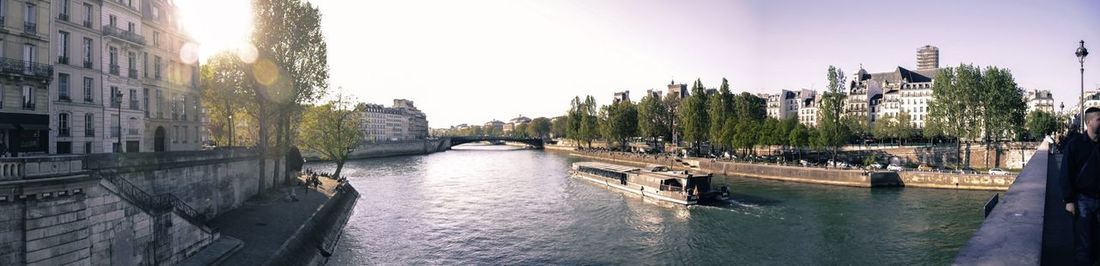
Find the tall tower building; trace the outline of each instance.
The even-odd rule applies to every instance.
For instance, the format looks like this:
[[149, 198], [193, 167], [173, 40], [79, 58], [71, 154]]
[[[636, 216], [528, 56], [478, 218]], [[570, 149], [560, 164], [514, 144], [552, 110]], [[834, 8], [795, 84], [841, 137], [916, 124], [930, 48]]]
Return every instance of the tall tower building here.
[[917, 56], [918, 70], [927, 70], [939, 68], [939, 52], [937, 47], [929, 45], [925, 45], [918, 50]]

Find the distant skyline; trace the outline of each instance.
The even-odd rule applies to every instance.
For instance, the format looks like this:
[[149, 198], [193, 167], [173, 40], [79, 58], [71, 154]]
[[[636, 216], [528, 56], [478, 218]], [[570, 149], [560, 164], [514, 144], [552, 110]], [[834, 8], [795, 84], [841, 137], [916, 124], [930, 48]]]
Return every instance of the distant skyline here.
[[[1063, 101], [1068, 109], [1075, 105], [1080, 84], [1079, 65], [1073, 53], [1082, 39], [1093, 54], [1086, 59], [1086, 91], [1100, 86], [1100, 1], [953, 1], [937, 0], [913, 2], [848, 1], [697, 1], [681, 2], [650, 0], [578, 1], [360, 1], [312, 0], [322, 11], [322, 27], [328, 43], [332, 90], [341, 87], [361, 101], [390, 105], [394, 98], [410, 99], [427, 114], [432, 129], [464, 123], [481, 124], [493, 119], [505, 121], [521, 114], [530, 117], [562, 115], [574, 96], [594, 95], [600, 105], [610, 103], [613, 92], [629, 90], [635, 102], [649, 89], [664, 89], [670, 80], [690, 84], [699, 77], [707, 87], [719, 87], [722, 78], [728, 78], [733, 90], [756, 93], [805, 88], [824, 90], [826, 68], [833, 64], [850, 76], [862, 65], [868, 72], [888, 72], [899, 66], [916, 70], [916, 51], [925, 44], [939, 47], [941, 67], [957, 66], [961, 63], [1009, 68], [1022, 89], [1048, 89], [1054, 93], [1056, 108]], [[230, 30], [209, 26], [190, 30]]]

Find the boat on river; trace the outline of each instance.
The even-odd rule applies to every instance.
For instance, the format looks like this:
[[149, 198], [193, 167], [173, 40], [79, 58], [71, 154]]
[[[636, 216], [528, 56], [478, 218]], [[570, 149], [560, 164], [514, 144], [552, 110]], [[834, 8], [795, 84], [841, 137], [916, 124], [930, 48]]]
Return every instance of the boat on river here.
[[663, 201], [686, 205], [692, 205], [709, 202], [724, 200], [729, 196], [729, 190], [726, 186], [716, 189], [712, 186], [712, 174], [687, 171], [673, 171], [670, 167], [659, 165], [652, 165], [642, 168], [598, 162], [577, 162], [572, 164], [570, 174], [575, 177], [587, 180], [611, 188], [633, 193]]

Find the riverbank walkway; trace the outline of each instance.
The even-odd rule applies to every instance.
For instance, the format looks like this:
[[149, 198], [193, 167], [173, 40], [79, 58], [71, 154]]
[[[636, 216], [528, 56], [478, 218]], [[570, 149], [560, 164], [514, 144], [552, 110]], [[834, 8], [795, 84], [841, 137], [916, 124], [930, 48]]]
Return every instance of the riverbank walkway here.
[[321, 178], [323, 184], [318, 188], [312, 188], [308, 189], [301, 186], [294, 186], [299, 201], [289, 201], [286, 196], [286, 187], [260, 195], [248, 201], [241, 207], [226, 213], [211, 221], [213, 225], [221, 229], [222, 236], [230, 236], [244, 242], [244, 247], [220, 264], [225, 265], [254, 265], [263, 264], [269, 260], [280, 248], [323, 204], [331, 198], [338, 183], [330, 178]]

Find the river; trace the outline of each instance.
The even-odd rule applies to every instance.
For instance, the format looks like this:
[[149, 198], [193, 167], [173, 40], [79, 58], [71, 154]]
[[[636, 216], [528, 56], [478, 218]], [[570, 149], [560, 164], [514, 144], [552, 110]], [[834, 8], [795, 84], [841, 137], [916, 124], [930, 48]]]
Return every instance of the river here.
[[[980, 224], [982, 203], [995, 192], [906, 188], [856, 188], [783, 182], [737, 177], [716, 177], [714, 181], [731, 187], [731, 200], [717, 206], [674, 206], [607, 189], [568, 176], [569, 164], [580, 159], [557, 153], [500, 146], [462, 145], [450, 151], [428, 155], [350, 161], [342, 171], [362, 195], [329, 264], [336, 265], [431, 265], [630, 264], [777, 264], [784, 265], [837, 264], [877, 265], [884, 264], [948, 264]], [[335, 168], [331, 163], [309, 163], [305, 167], [330, 172]]]

